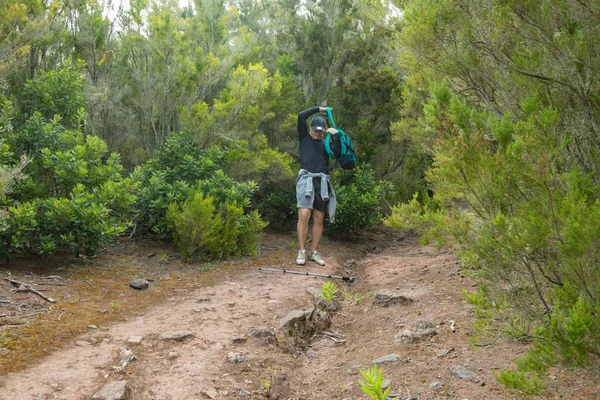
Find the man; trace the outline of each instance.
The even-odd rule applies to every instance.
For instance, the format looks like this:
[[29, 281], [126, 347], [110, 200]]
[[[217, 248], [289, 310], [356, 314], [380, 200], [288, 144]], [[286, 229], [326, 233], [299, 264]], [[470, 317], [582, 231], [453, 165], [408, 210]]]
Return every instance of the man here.
[[336, 156], [340, 155], [340, 146], [336, 129], [332, 128], [326, 129], [326, 123], [324, 118], [318, 114], [311, 121], [309, 128], [306, 123], [308, 118], [318, 112], [325, 115], [326, 109], [322, 107], [314, 107], [303, 111], [298, 114], [298, 127], [301, 170], [298, 175], [296, 189], [298, 213], [297, 233], [300, 248], [296, 261], [297, 265], [304, 265], [307, 257], [305, 248], [308, 232], [308, 227], [311, 214], [313, 221], [312, 229], [311, 250], [308, 255], [308, 259], [322, 266], [326, 264], [317, 249], [322, 235], [325, 213], [327, 211], [333, 223], [336, 205], [335, 194], [329, 180], [329, 157], [324, 144], [324, 133], [332, 133], [330, 146]]

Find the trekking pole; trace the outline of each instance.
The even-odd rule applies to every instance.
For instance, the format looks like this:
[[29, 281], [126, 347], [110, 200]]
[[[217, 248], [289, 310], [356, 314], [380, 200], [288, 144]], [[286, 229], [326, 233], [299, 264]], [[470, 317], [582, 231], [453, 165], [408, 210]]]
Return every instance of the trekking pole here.
[[340, 279], [352, 283], [356, 281], [357, 277], [348, 277], [333, 275], [320, 274], [307, 272], [298, 271], [294, 271], [282, 269], [264, 268], [260, 267], [258, 271], [278, 272], [285, 273], [303, 275], [321, 277], [331, 278], [336, 279]]

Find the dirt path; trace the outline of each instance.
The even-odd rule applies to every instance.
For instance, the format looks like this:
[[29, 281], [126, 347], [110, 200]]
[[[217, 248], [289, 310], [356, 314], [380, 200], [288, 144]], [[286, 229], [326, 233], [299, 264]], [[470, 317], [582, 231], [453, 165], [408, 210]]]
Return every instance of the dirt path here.
[[[231, 264], [198, 265], [191, 269], [174, 265], [167, 256], [152, 256], [146, 247], [134, 249], [127, 260], [138, 259], [137, 274], [147, 273], [157, 277], [145, 292], [135, 292], [119, 283], [115, 292], [104, 291], [117, 299], [80, 299], [79, 304], [91, 303], [89, 316], [111, 303], [107, 314], [116, 314], [115, 318], [100, 321], [96, 327], [86, 326], [46, 355], [30, 361], [28, 367], [5, 374], [0, 379], [0, 399], [12, 400], [47, 399], [89, 399], [108, 382], [126, 381], [135, 400], [235, 399], [366, 399], [359, 386], [359, 370], [368, 368], [378, 357], [395, 355], [393, 362], [382, 364], [385, 378], [391, 380], [392, 394], [401, 399], [509, 399], [521, 397], [495, 382], [493, 371], [511, 366], [511, 360], [526, 352], [526, 346], [500, 340], [488, 347], [478, 348], [468, 345], [474, 319], [472, 308], [465, 303], [462, 289], [471, 290], [473, 282], [463, 275], [454, 256], [449, 252], [439, 252], [382, 231], [361, 238], [346, 247], [332, 241], [324, 243], [322, 253], [331, 255], [325, 268], [310, 264], [303, 268], [288, 265], [291, 252], [290, 236], [267, 236], [262, 250], [270, 254], [242, 267]], [[351, 274], [360, 278], [355, 284], [345, 286], [337, 280], [342, 309], [328, 314], [332, 324], [326, 332], [310, 337], [290, 337], [280, 323], [289, 312], [314, 308], [315, 298], [306, 288], [318, 289], [327, 279], [257, 271], [257, 266], [288, 268], [327, 274]], [[541, 399], [600, 399], [600, 384], [562, 371], [554, 371], [548, 392]], [[408, 303], [385, 306], [375, 303], [373, 293], [387, 290], [391, 294], [404, 296]], [[113, 263], [130, 250], [127, 244], [93, 261], [100, 264]], [[120, 353], [125, 346], [137, 357], [119, 373], [112, 367], [120, 365]], [[477, 376], [469, 379], [457, 378], [450, 370], [463, 367]], [[160, 336], [175, 332], [190, 334], [180, 341], [164, 339]], [[75, 313], [74, 309], [55, 309], [48, 312], [53, 321], [62, 313]], [[53, 335], [52, 326], [47, 323], [40, 335], [50, 339]], [[81, 284], [80, 272], [72, 272], [72, 280]], [[132, 336], [141, 336], [139, 344], [127, 343]]]

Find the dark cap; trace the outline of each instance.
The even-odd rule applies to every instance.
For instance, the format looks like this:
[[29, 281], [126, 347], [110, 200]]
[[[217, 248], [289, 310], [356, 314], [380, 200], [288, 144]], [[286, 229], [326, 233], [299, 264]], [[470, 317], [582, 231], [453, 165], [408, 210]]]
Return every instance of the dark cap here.
[[324, 132], [326, 129], [326, 125], [325, 120], [322, 116], [317, 116], [312, 119], [311, 124], [311, 128], [314, 130], [319, 130]]

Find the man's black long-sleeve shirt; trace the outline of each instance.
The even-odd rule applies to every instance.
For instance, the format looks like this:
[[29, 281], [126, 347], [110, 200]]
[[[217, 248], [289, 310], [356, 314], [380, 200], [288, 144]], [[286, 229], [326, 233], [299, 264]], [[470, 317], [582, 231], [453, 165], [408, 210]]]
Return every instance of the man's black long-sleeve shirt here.
[[[329, 156], [325, 148], [325, 139], [319, 140], [313, 139], [310, 135], [309, 129], [306, 123], [307, 119], [312, 115], [320, 111], [320, 107], [315, 107], [302, 111], [298, 115], [298, 128], [299, 140], [300, 162], [301, 168], [313, 173], [322, 173], [329, 174], [329, 166], [328, 164]], [[330, 148], [338, 157], [341, 151], [339, 141], [339, 135], [331, 135]]]

